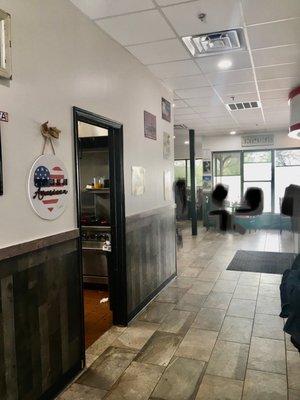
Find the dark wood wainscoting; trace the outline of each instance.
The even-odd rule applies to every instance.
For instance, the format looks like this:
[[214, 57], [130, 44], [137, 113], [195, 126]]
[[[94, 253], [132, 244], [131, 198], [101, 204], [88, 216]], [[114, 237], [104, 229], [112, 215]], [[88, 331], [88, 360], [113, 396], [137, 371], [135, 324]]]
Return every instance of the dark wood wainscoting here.
[[128, 320], [132, 319], [157, 293], [170, 280], [176, 275], [175, 210], [174, 206], [172, 205], [131, 216], [126, 218], [126, 241], [127, 263], [127, 294]]
[[82, 302], [80, 290], [80, 266], [78, 254], [78, 230], [50, 237], [0, 250], [0, 400], [31, 400], [52, 398], [57, 391], [75, 374], [82, 368], [82, 350], [83, 346], [82, 321]]

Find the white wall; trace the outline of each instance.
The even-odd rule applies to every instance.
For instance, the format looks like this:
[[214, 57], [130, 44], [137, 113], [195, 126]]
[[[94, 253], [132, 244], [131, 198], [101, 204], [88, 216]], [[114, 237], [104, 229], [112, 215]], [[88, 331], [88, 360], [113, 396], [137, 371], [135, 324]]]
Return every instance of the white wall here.
[[[62, 130], [61, 140], [55, 145], [57, 154], [65, 163], [69, 172], [71, 184], [74, 188], [72, 106], [77, 106], [124, 123], [124, 142], [126, 205], [126, 216], [166, 204], [163, 197], [163, 169], [173, 168], [173, 162], [163, 160], [162, 135], [164, 130], [172, 133], [172, 124], [161, 120], [161, 95], [172, 101], [171, 95], [136, 59], [104, 33], [67, 0], [0, 0], [0, 8], [12, 14], [13, 70], [13, 79], [9, 84], [0, 84], [1, 110], [8, 111], [10, 116], [10, 123], [2, 125], [2, 138], [4, 177], [4, 196], [0, 197], [0, 247], [3, 247], [75, 228], [75, 191], [71, 196], [68, 209], [58, 220], [51, 222], [42, 220], [35, 215], [29, 204], [26, 189], [28, 173], [35, 158], [41, 153], [42, 141], [39, 132], [39, 125], [47, 120]], [[131, 165], [145, 166], [147, 183], [145, 196], [131, 197]], [[144, 109], [157, 116], [158, 141], [153, 141], [143, 138], [143, 113]]]
[[241, 147], [241, 136], [237, 135], [237, 136], [224, 135], [216, 136], [204, 136], [202, 144], [203, 149], [207, 149], [213, 151], [219, 151], [242, 150], [264, 148], [281, 148], [296, 147], [300, 147], [300, 140], [294, 139], [289, 138], [287, 132], [280, 133], [274, 133], [274, 146], [269, 147], [265, 146]]

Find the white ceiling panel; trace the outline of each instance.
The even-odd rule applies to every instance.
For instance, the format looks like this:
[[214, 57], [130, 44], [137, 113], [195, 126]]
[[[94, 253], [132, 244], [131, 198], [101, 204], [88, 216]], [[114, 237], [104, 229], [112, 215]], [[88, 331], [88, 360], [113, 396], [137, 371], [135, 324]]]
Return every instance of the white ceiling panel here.
[[233, 117], [239, 122], [246, 122], [248, 121], [253, 122], [253, 120], [254, 120], [261, 123], [263, 122], [262, 112], [261, 109], [247, 109], [249, 110], [245, 110], [233, 111], [232, 113]]
[[234, 97], [234, 101], [229, 94], [221, 94], [221, 97], [222, 99], [226, 104], [234, 102], [240, 102], [257, 101], [259, 100], [257, 92], [252, 92], [254, 93], [245, 93], [235, 94]]
[[92, 19], [97, 19], [117, 15], [126, 14], [124, 13], [134, 12], [151, 9], [155, 7], [152, 0], [71, 0], [73, 4], [77, 6], [84, 13]]
[[[263, 66], [279, 64], [283, 64], [288, 62], [291, 63], [296, 62], [300, 64], [300, 46], [295, 44], [283, 46], [267, 48], [253, 50], [252, 53], [255, 66], [260, 67], [258, 66]], [[300, 5], [300, 0], [299, 3]]]
[[175, 109], [178, 108], [185, 108], [189, 106], [182, 100], [174, 100], [174, 104], [173, 102]]
[[253, 73], [252, 68], [248, 68], [250, 69], [244, 69], [232, 71], [220, 72], [213, 72], [215, 73], [206, 74], [206, 76], [210, 82], [214, 85], [220, 85], [231, 84], [247, 82], [254, 81], [254, 77]]
[[196, 114], [194, 110], [192, 108], [188, 107], [186, 108], [180, 108], [176, 109], [175, 107], [174, 113], [177, 117], [179, 115]]
[[178, 39], [170, 39], [161, 41], [142, 44], [131, 46], [126, 47], [133, 55], [145, 65], [150, 64], [155, 64], [179, 60], [188, 59], [189, 56], [186, 50]]
[[254, 92], [256, 91], [256, 87], [254, 82], [246, 82], [244, 83], [235, 84], [227, 85], [223, 85], [215, 86], [215, 88], [220, 95], [227, 95], [232, 96], [241, 93], [249, 93]]
[[261, 91], [260, 94], [261, 100], [274, 99], [288, 99], [288, 97], [290, 90], [288, 89], [275, 89], [277, 90]]
[[185, 1], [191, 1], [189, 0], [156, 0], [157, 4], [160, 6], [168, 6], [174, 4], [183, 3]]
[[220, 61], [229, 59], [232, 63], [230, 70], [242, 69], [247, 68], [251, 68], [251, 62], [250, 57], [248, 51], [237, 51], [225, 54], [206, 57], [200, 57], [196, 59], [197, 64], [199, 65], [203, 73], [207, 73], [220, 72], [218, 65]]
[[201, 87], [205, 86], [209, 86], [209, 84], [203, 75], [193, 75], [195, 76], [179, 77], [172, 78], [166, 79], [164, 79], [164, 81], [168, 87], [174, 90], [177, 89], [184, 89]]
[[[242, 26], [242, 19], [238, 0], [200, 0], [171, 6], [162, 9], [168, 19], [176, 31], [180, 36], [203, 33], [218, 31], [228, 29], [234, 27], [238, 27]], [[205, 13], [207, 14], [205, 22], [201, 22], [198, 17], [199, 13]]]
[[161, 15], [157, 9], [143, 12], [125, 15], [100, 20], [96, 21], [98, 25], [112, 37], [123, 45], [130, 45], [172, 38], [175, 36], [172, 30]]
[[192, 107], [197, 107], [197, 106], [201, 107], [203, 106], [208, 107], [221, 106], [222, 104], [222, 103], [217, 95], [213, 95], [208, 98], [202, 97], [187, 99], [185, 102]]
[[258, 86], [260, 91], [272, 90], [281, 89], [286, 89], [293, 88], [299, 81], [300, 83], [300, 79], [296, 78], [281, 78], [279, 79], [271, 79], [258, 81]]
[[153, 74], [162, 79], [167, 78], [182, 76], [197, 75], [199, 74], [199, 70], [195, 64], [192, 60], [186, 60], [182, 61], [171, 62], [162, 64], [151, 65], [148, 67]]
[[291, 20], [287, 20], [271, 23], [261, 25], [257, 25], [248, 27], [248, 33], [252, 49], [263, 48], [267, 47], [278, 46], [300, 43], [300, 19], [293, 19]]
[[198, 113], [204, 116], [212, 117], [215, 116], [225, 116], [229, 114], [229, 113], [226, 107], [222, 105], [223, 106], [216, 106], [210, 105], [212, 106], [197, 106], [193, 107], [193, 110]]
[[282, 98], [276, 99], [276, 98], [274, 99], [268, 99], [262, 100], [262, 106], [264, 110], [266, 109], [270, 109], [277, 108], [277, 110], [281, 110], [279, 109], [284, 108], [290, 107], [288, 105], [288, 99]]
[[247, 25], [254, 24], [264, 23], [272, 21], [281, 20], [296, 17], [300, 17], [300, 4], [299, 0], [242, 0], [243, 9], [246, 23]]
[[184, 89], [180, 89], [175, 91], [178, 96], [183, 99], [187, 99], [203, 97], [206, 98], [215, 94], [212, 88], [210, 87], [201, 87], [203, 88]]
[[291, 77], [300, 77], [300, 73], [299, 66], [296, 62], [291, 64], [285, 64], [262, 67], [260, 67], [256, 68], [256, 76], [258, 80], [262, 80], [273, 79]]

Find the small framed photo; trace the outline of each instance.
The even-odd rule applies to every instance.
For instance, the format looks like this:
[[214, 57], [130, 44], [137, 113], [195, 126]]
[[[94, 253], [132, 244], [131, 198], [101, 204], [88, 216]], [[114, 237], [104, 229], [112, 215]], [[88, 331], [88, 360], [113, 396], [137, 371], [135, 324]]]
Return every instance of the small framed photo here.
[[0, 77], [8, 79], [11, 79], [12, 70], [11, 69], [11, 18], [9, 14], [4, 11], [0, 10]]
[[146, 111], [144, 111], [144, 136], [149, 139], [156, 140], [157, 140], [156, 123], [156, 116]]
[[162, 119], [167, 120], [165, 121], [171, 122], [171, 103], [167, 100], [163, 98], [162, 99]]
[[203, 161], [203, 174], [211, 174], [211, 161]]

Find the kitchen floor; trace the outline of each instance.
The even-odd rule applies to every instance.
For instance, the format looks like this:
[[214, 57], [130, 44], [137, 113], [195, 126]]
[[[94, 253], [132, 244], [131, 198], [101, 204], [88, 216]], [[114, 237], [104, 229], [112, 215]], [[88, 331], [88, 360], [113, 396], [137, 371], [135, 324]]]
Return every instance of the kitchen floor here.
[[109, 292], [107, 291], [102, 291], [94, 289], [84, 289], [84, 309], [85, 331], [85, 349], [89, 348], [93, 343], [97, 341], [100, 337], [102, 335], [111, 328], [112, 324], [112, 313], [109, 306], [109, 300], [108, 302]]
[[113, 327], [91, 346], [87, 351], [88, 368], [70, 388], [61, 395], [60, 399], [155, 400], [293, 400], [300, 399], [300, 355], [289, 341], [289, 337], [283, 333], [283, 320], [278, 317], [280, 310], [279, 284], [281, 275], [226, 271], [227, 266], [238, 249], [293, 252], [293, 238], [290, 232], [261, 231], [248, 233], [244, 235], [221, 234], [200, 228], [198, 237], [191, 237], [189, 228], [183, 227], [183, 246], [178, 253], [178, 278], [171, 282], [145, 310], [127, 328]]

